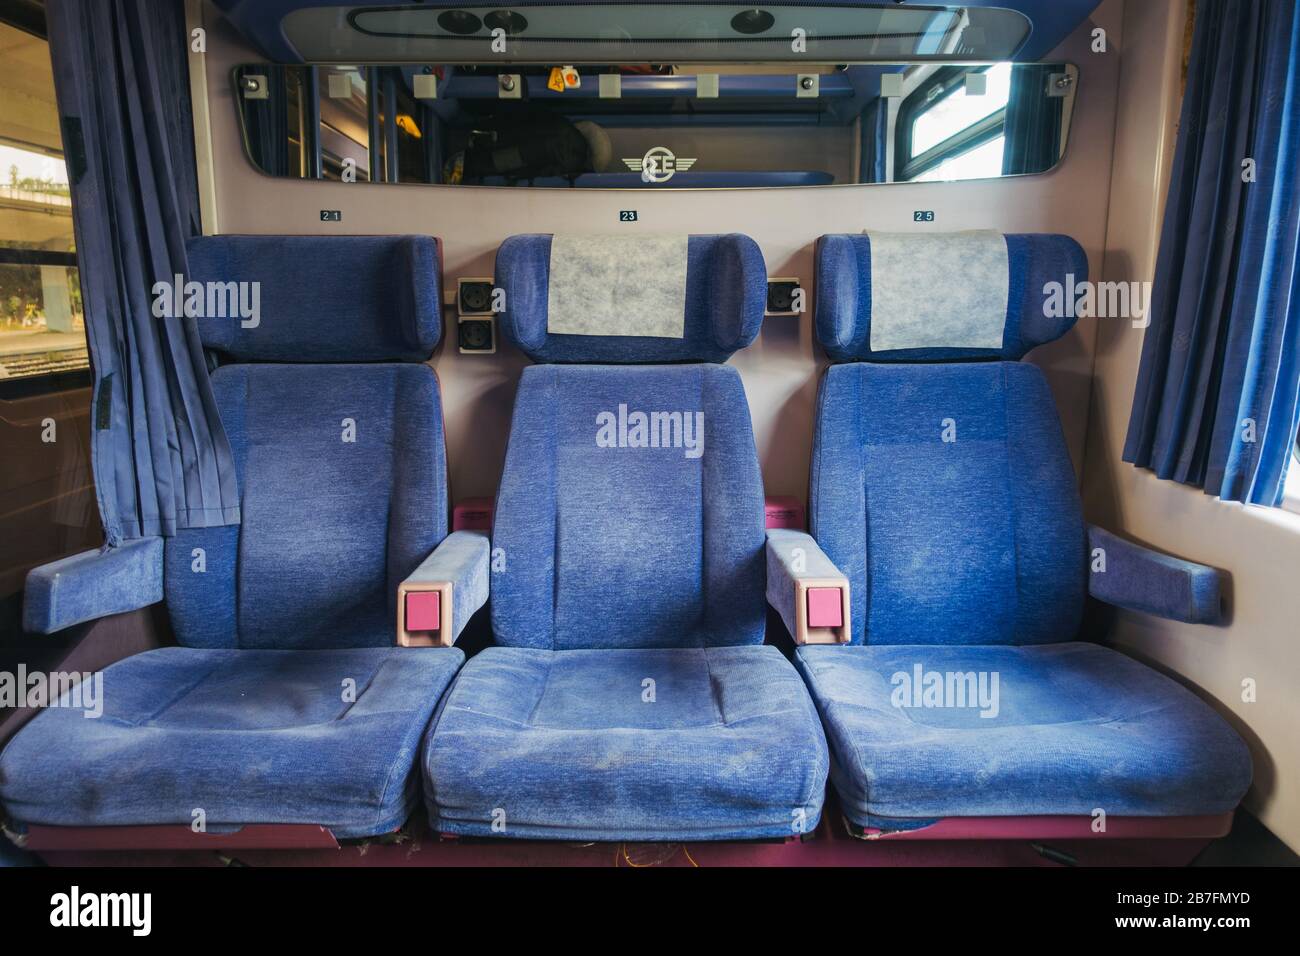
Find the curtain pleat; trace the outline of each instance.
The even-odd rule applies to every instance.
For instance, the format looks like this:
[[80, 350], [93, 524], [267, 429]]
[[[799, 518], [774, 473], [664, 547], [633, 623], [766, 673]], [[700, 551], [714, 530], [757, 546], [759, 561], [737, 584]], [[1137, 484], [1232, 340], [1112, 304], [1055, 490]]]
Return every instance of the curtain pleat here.
[[[1154, 471], [1159, 477], [1197, 486], [1224, 499], [1268, 505], [1280, 503], [1300, 416], [1300, 315], [1296, 290], [1297, 232], [1300, 222], [1296, 191], [1300, 136], [1300, 11], [1295, 0], [1208, 0], [1198, 4], [1191, 58], [1153, 288], [1150, 322], [1146, 332], [1123, 460]], [[1253, 164], [1253, 174], [1243, 175], [1245, 161]]]
[[859, 175], [858, 183], [883, 183], [887, 181], [887, 169], [886, 160], [888, 137], [888, 101], [883, 97], [878, 96], [863, 110], [860, 118], [861, 142]]
[[154, 284], [187, 274], [185, 240], [200, 231], [187, 62], [188, 42], [182, 0], [49, 0], [47, 18], [57, 97], [69, 151], [75, 228], [88, 340], [96, 379], [92, 412], [92, 461], [101, 516], [109, 545], [137, 537], [174, 534], [177, 529], [239, 523], [239, 502], [233, 459], [216, 407], [195, 319], [153, 317]]
[[[261, 169], [272, 176], [285, 177], [289, 175], [289, 119], [288, 115], [286, 66], [267, 64], [263, 70], [267, 77], [267, 95], [265, 99], [247, 99], [242, 102], [251, 156]], [[302, 148], [307, 148], [308, 137], [304, 134]]]

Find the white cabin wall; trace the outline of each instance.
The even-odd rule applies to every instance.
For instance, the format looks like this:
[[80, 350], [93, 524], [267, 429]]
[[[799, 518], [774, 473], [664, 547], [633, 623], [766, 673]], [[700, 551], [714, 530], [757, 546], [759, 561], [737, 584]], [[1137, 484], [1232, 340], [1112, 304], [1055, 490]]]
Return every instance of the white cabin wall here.
[[[206, 74], [217, 212], [221, 233], [320, 234], [331, 228], [319, 222], [319, 209], [341, 209], [343, 218], [332, 230], [341, 234], [426, 233], [444, 241], [444, 286], [453, 290], [456, 277], [491, 275], [495, 248], [509, 234], [525, 232], [744, 232], [757, 239], [771, 276], [797, 276], [812, 290], [814, 242], [822, 233], [873, 230], [911, 231], [913, 209], [935, 210], [937, 230], [992, 228], [1007, 232], [1065, 232], [1076, 238], [1088, 252], [1092, 271], [1100, 269], [1106, 229], [1122, 0], [1106, 0], [1052, 55], [1080, 66], [1081, 78], [1067, 155], [1055, 170], [1045, 175], [961, 183], [870, 185], [771, 190], [571, 191], [292, 181], [264, 176], [244, 157], [231, 84], [232, 67], [260, 59], [209, 4], [202, 9], [208, 36]], [[806, 495], [816, 388], [827, 358], [813, 342], [810, 313], [799, 319], [769, 319], [755, 344], [732, 359], [745, 381], [768, 494]], [[449, 337], [432, 360], [442, 383], [453, 496], [493, 495], [502, 463], [516, 379], [527, 359], [503, 344], [496, 356], [461, 356], [454, 348], [454, 314], [448, 314]], [[1036, 352], [1031, 359], [1047, 369], [1076, 469], [1082, 469], [1095, 329], [1085, 320], [1063, 340]], [[1092, 54], [1089, 43], [1093, 27], [1104, 26], [1113, 41], [1109, 53]], [[639, 223], [620, 224], [618, 211], [637, 208]]]
[[[1195, 488], [1163, 480], [1121, 461], [1144, 333], [1125, 320], [1103, 320], [1097, 331], [1095, 374], [1084, 480], [1085, 506], [1089, 519], [1158, 549], [1226, 570], [1231, 575], [1226, 626], [1189, 625], [1121, 611], [1112, 640], [1125, 651], [1179, 676], [1218, 708], [1251, 745], [1256, 779], [1245, 805], [1294, 850], [1300, 850], [1300, 700], [1295, 688], [1300, 666], [1300, 514], [1222, 502]], [[1142, 0], [1125, 8], [1119, 106], [1103, 278], [1116, 281], [1152, 280], [1181, 100], [1181, 60], [1184, 46], [1185, 0]], [[1242, 680], [1257, 681], [1257, 703], [1242, 702]]]

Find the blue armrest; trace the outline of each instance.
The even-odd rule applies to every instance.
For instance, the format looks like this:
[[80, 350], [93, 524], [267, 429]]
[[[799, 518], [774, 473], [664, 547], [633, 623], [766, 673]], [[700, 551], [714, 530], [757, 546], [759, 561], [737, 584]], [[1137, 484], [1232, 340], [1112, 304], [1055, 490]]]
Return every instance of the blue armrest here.
[[[796, 643], [846, 643], [850, 640], [849, 581], [822, 550], [813, 537], [805, 532], [787, 529], [768, 529], [766, 551], [768, 603], [779, 613]], [[828, 626], [818, 616], [828, 612], [838, 618], [838, 623]], [[831, 602], [829, 606], [819, 598], [824, 598]], [[838, 595], [830, 594], [837, 589]]]
[[[479, 531], [457, 531], [447, 536], [399, 587], [399, 602], [404, 602], [408, 593], [435, 591], [442, 595], [441, 624], [436, 642], [440, 647], [453, 645], [472, 615], [486, 603], [489, 593], [490, 538], [488, 533]], [[431, 642], [405, 632], [405, 613], [399, 610], [398, 644], [422, 644]]]
[[1217, 623], [1221, 618], [1220, 594], [1222, 574], [1214, 568], [1173, 557], [1125, 540], [1095, 526], [1089, 526], [1089, 592], [1093, 597], [1116, 606], [1188, 623]]
[[157, 536], [127, 541], [115, 547], [83, 552], [32, 569], [26, 578], [23, 623], [26, 632], [51, 633], [89, 620], [141, 608], [163, 600], [163, 540]]

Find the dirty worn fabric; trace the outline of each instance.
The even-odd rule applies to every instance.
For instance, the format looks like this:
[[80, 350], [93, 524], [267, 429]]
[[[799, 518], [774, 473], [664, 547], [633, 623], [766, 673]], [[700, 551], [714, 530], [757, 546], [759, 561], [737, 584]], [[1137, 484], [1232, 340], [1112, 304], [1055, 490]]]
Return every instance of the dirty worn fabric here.
[[421, 740], [438, 699], [464, 658], [457, 648], [397, 648], [392, 646], [333, 650], [248, 650], [166, 647], [130, 657], [102, 671], [102, 717], [88, 718], [81, 709], [49, 708], [37, 716], [0, 752], [0, 800], [13, 819], [29, 824], [80, 826], [191, 824], [195, 809], [203, 809], [209, 829], [242, 824], [288, 823], [325, 825], [339, 838], [376, 835], [399, 828], [419, 800], [419, 776], [415, 768]]
[[1245, 743], [1217, 713], [1181, 685], [1119, 652], [1080, 641], [1023, 647], [890, 645], [800, 647], [796, 658], [821, 711], [834, 756], [832, 776], [845, 815], [857, 825], [903, 830], [945, 817], [1092, 814], [1096, 807], [1119, 816], [1169, 816], [1225, 813], [1236, 807], [1251, 782], [1251, 758]]
[[165, 542], [164, 577], [167, 606], [179, 644], [197, 647], [318, 648], [392, 645], [395, 635], [397, 586], [437, 548], [447, 533], [446, 460], [438, 379], [430, 366], [390, 364], [299, 365], [251, 363], [219, 367], [213, 377], [214, 393], [235, 454], [244, 518], [241, 526], [183, 530]]
[[555, 649], [710, 646], [762, 642], [764, 633], [765, 543], [763, 486], [740, 374], [730, 367], [703, 365], [617, 367], [552, 365], [526, 368], [521, 378], [497, 501], [492, 544], [505, 558], [492, 566], [492, 624], [498, 644]]
[[815, 827], [821, 813], [828, 762], [825, 738], [806, 689], [792, 665], [771, 645], [710, 648], [569, 650], [493, 647], [470, 660], [447, 695], [424, 754], [425, 790], [432, 824], [437, 831], [461, 835], [576, 840], [699, 840], [781, 838]]
[[1026, 363], [976, 362], [934, 365], [858, 363], [831, 367], [821, 384], [813, 456], [810, 511], [813, 536], [850, 583], [853, 644], [1007, 644], [1052, 643], [1073, 638], [1079, 628], [1086, 588], [1085, 532], [1074, 474], [1048, 384], [1039, 369]]

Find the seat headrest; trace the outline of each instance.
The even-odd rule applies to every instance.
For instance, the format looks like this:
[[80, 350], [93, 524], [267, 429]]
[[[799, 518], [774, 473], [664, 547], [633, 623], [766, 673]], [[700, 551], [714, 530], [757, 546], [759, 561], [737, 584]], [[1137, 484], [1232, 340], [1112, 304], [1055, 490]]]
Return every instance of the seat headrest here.
[[227, 236], [196, 237], [187, 242], [188, 265], [187, 286], [197, 282], [205, 298], [197, 322], [203, 346], [227, 353], [234, 361], [316, 362], [425, 361], [439, 342], [442, 324], [439, 242], [428, 236]]
[[535, 234], [508, 237], [496, 255], [495, 283], [506, 294], [500, 322], [503, 336], [537, 362], [630, 364], [726, 361], [734, 352], [750, 344], [758, 333], [766, 303], [766, 268], [755, 240], [740, 234], [685, 236], [556, 236]]
[[816, 336], [832, 359], [886, 361], [1018, 360], [1034, 347], [1062, 337], [1075, 324], [1074, 287], [1087, 281], [1087, 257], [1078, 243], [1068, 236], [1047, 234], [1007, 234], [980, 231], [938, 234], [825, 235], [818, 240], [816, 260]]

